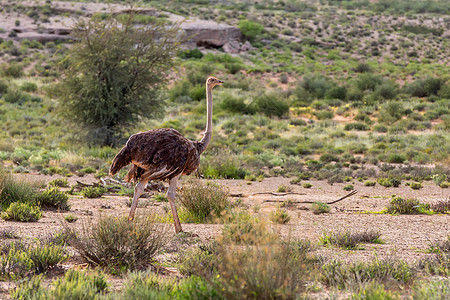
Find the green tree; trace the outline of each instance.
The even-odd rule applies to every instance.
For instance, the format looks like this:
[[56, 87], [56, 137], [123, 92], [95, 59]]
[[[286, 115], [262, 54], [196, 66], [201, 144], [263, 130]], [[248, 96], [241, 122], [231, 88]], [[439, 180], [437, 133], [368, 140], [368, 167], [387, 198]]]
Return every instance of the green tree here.
[[173, 64], [173, 59], [178, 48], [179, 42], [178, 36], [179, 28], [178, 24], [168, 27], [156, 22], [144, 26], [136, 25], [133, 13], [104, 19], [96, 18], [80, 21], [74, 26], [73, 35], [76, 42], [70, 50], [65, 62], [65, 76], [62, 80], [59, 91], [60, 105], [60, 112], [63, 117], [77, 126], [80, 130], [81, 136], [88, 142], [100, 145], [114, 145], [118, 143], [126, 130], [132, 128], [141, 117], [154, 117], [162, 112], [163, 101], [160, 92], [168, 80], [168, 73]]
[[261, 24], [257, 23], [247, 20], [240, 20], [238, 26], [242, 34], [248, 38], [251, 41], [255, 40], [255, 39], [258, 35], [262, 33], [264, 26]]

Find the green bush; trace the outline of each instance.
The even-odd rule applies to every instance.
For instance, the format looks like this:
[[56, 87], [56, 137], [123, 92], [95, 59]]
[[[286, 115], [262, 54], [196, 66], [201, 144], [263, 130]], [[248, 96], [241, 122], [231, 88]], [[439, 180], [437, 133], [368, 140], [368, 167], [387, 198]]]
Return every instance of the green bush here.
[[36, 92], [38, 88], [36, 83], [32, 82], [24, 82], [20, 87], [21, 90], [28, 92]]
[[390, 177], [381, 177], [377, 179], [378, 184], [379, 184], [385, 187], [396, 187], [400, 186], [401, 182], [402, 181], [396, 178]]
[[69, 187], [67, 178], [58, 178], [49, 182], [48, 185], [51, 187]]
[[342, 188], [346, 191], [350, 191], [354, 189], [354, 186], [350, 184], [343, 187], [345, 188]]
[[258, 23], [247, 20], [240, 20], [238, 26], [242, 34], [248, 38], [251, 41], [255, 40], [257, 36], [261, 34], [264, 28], [264, 26]]
[[404, 199], [400, 197], [394, 197], [390, 202], [388, 206], [386, 207], [385, 212], [389, 214], [418, 214], [425, 213], [430, 209], [430, 205], [420, 203], [418, 200], [414, 199]]
[[376, 184], [376, 182], [374, 181], [365, 181], [364, 184], [366, 186], [375, 186]]
[[127, 218], [109, 216], [100, 218], [96, 224], [84, 224], [81, 229], [77, 230], [66, 223], [64, 227], [65, 232], [68, 236], [68, 243], [79, 253], [83, 260], [92, 265], [106, 267], [115, 272], [120, 272], [127, 269], [134, 269], [147, 266], [152, 263], [154, 258], [161, 250], [167, 241], [166, 226], [155, 223], [154, 217], [136, 217], [133, 222], [129, 222]]
[[288, 211], [284, 209], [279, 208], [270, 213], [270, 220], [275, 223], [281, 224], [285, 224], [289, 222], [291, 220], [291, 216], [289, 215]]
[[27, 94], [17, 89], [8, 89], [8, 92], [4, 95], [3, 96], [4, 101], [8, 103], [11, 103], [21, 105], [30, 100], [31, 99], [30, 95]]
[[12, 202], [9, 206], [1, 215], [1, 218], [5, 220], [10, 220], [24, 222], [33, 222], [37, 221], [42, 217], [42, 213], [39, 207], [28, 203], [16, 202]]
[[178, 199], [181, 205], [191, 216], [196, 223], [202, 223], [209, 220], [209, 221], [214, 217], [220, 217], [224, 210], [230, 207], [230, 203], [228, 199], [228, 192], [221, 186], [217, 184], [209, 182], [205, 184], [198, 180], [194, 181], [186, 182], [178, 194]]
[[366, 125], [362, 123], [349, 123], [344, 126], [344, 130], [349, 131], [351, 130], [364, 131], [368, 130], [367, 125]]
[[186, 59], [194, 58], [196, 59], [200, 59], [203, 57], [203, 53], [198, 49], [196, 48], [194, 49], [189, 49], [181, 51], [178, 52], [178, 56], [181, 58]]
[[101, 295], [106, 293], [108, 285], [105, 276], [101, 273], [89, 274], [76, 270], [70, 269], [65, 273], [64, 277], [59, 278], [52, 282], [53, 288], [43, 289], [41, 282], [43, 278], [39, 276], [32, 277], [30, 281], [26, 281], [18, 286], [17, 288], [11, 291], [11, 297], [14, 299], [90, 299], [97, 299]]
[[311, 204], [311, 209], [315, 215], [316, 214], [329, 213], [331, 208], [327, 203], [319, 202], [315, 202]]
[[273, 94], [264, 94], [255, 98], [253, 102], [251, 103], [251, 107], [254, 111], [262, 113], [269, 117], [281, 117], [288, 114], [289, 110], [289, 105], [284, 101], [280, 99], [277, 95]]
[[406, 157], [402, 154], [394, 153], [390, 153], [387, 158], [386, 161], [386, 162], [391, 163], [404, 163], [406, 161]]
[[222, 233], [224, 239], [237, 243], [247, 243], [252, 244], [266, 233], [265, 228], [259, 221], [256, 217], [252, 216], [249, 212], [245, 211], [234, 211], [229, 214], [225, 216], [226, 222], [223, 228]]
[[37, 186], [31, 183], [25, 181], [17, 180], [10, 174], [0, 168], [0, 201], [1, 207], [5, 210], [9, 207], [11, 203], [18, 202], [24, 202], [26, 203], [35, 204], [35, 195], [38, 191]]
[[81, 195], [87, 198], [98, 198], [108, 191], [107, 188], [106, 188], [102, 186], [97, 186], [99, 187], [89, 187], [83, 188], [82, 192], [81, 190]]
[[67, 222], [72, 223], [77, 221], [78, 220], [78, 216], [77, 218], [76, 216], [72, 214], [69, 214], [64, 217], [64, 218]]
[[410, 188], [414, 189], [415, 190], [421, 189], [423, 187], [421, 183], [419, 182], [413, 182], [409, 184]]
[[70, 209], [70, 205], [68, 203], [68, 197], [65, 193], [60, 191], [57, 187], [52, 187], [36, 195], [36, 203], [42, 207], [48, 209], [68, 210]]
[[328, 234], [325, 233], [320, 239], [320, 243], [324, 245], [331, 245], [341, 247], [347, 249], [357, 249], [360, 243], [382, 243], [381, 238], [380, 240], [381, 234], [380, 232], [370, 230], [364, 231], [353, 233], [348, 231], [344, 232], [336, 232]]

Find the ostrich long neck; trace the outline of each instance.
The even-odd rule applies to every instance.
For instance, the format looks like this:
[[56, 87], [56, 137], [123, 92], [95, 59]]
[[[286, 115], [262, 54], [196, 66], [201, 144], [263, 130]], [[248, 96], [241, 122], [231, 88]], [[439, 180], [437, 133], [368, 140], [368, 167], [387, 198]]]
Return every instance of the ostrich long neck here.
[[206, 149], [209, 144], [211, 140], [212, 134], [212, 115], [213, 111], [212, 94], [212, 86], [207, 85], [206, 88], [207, 113], [206, 129], [203, 137], [200, 142], [200, 147], [199, 152], [201, 153]]

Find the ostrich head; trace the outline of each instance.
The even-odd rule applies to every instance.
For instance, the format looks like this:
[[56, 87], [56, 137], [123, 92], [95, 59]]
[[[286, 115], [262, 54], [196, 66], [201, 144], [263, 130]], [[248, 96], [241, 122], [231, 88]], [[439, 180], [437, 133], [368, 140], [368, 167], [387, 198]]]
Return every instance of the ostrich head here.
[[206, 83], [208, 87], [212, 88], [216, 85], [219, 85], [224, 83], [224, 82], [212, 76], [207, 79]]

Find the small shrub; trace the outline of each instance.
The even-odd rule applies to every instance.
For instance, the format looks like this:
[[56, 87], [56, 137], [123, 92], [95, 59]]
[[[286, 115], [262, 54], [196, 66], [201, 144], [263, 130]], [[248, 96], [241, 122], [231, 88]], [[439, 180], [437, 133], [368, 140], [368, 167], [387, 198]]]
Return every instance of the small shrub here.
[[404, 163], [406, 161], [406, 157], [404, 155], [395, 153], [390, 153], [387, 158], [386, 161], [386, 162], [391, 163]]
[[247, 243], [252, 244], [266, 233], [266, 228], [260, 223], [258, 219], [246, 211], [232, 211], [229, 215], [225, 215], [225, 224], [222, 231], [222, 234], [225, 240], [228, 240], [237, 243]]
[[0, 240], [9, 239], [15, 239], [20, 237], [16, 234], [17, 230], [16, 228], [12, 227], [8, 227], [0, 229]]
[[0, 203], [3, 210], [7, 209], [11, 203], [18, 202], [24, 202], [34, 204], [35, 193], [37, 192], [37, 186], [33, 184], [26, 181], [17, 180], [10, 174], [0, 168]]
[[303, 186], [303, 188], [311, 188], [312, 186], [313, 185], [309, 183], [305, 183], [301, 186]]
[[360, 131], [364, 131], [368, 130], [367, 125], [366, 125], [362, 123], [349, 123], [344, 126], [344, 130], [346, 131], [355, 130]]
[[377, 257], [372, 263], [353, 263], [349, 265], [345, 264], [340, 261], [334, 261], [322, 267], [322, 279], [325, 284], [343, 289], [355, 288], [359, 288], [360, 286], [369, 282], [380, 282], [405, 284], [410, 283], [413, 278], [413, 270], [405, 261], [389, 259], [380, 260]]
[[177, 267], [180, 273], [185, 276], [190, 276], [194, 275], [201, 276], [212, 276], [220, 263], [219, 257], [217, 255], [217, 249], [207, 249], [210, 248], [214, 248], [214, 246], [210, 247], [206, 247], [203, 245], [198, 247], [192, 248], [181, 252], [179, 258]]
[[213, 217], [220, 217], [223, 211], [229, 207], [230, 203], [228, 199], [228, 192], [221, 186], [217, 184], [209, 182], [205, 185], [200, 181], [189, 181], [183, 186], [178, 195], [178, 198], [182, 206], [193, 218], [196, 222], [201, 223], [211, 219]]
[[21, 90], [28, 92], [36, 92], [38, 88], [36, 84], [37, 83], [31, 82], [24, 82], [20, 87]]
[[15, 202], [10, 204], [4, 213], [1, 214], [1, 218], [5, 220], [10, 220], [24, 222], [33, 222], [37, 221], [42, 217], [42, 213], [39, 207], [33, 205], [28, 203]]
[[289, 192], [293, 189], [291, 187], [284, 185], [280, 185], [277, 190], [277, 192], [282, 193]]
[[78, 217], [72, 214], [69, 214], [64, 217], [64, 218], [67, 222], [72, 223], [77, 221], [78, 219]]
[[401, 183], [402, 182], [398, 179], [390, 177], [381, 177], [377, 179], [378, 184], [379, 184], [385, 187], [398, 187]]
[[168, 202], [168, 200], [167, 195], [162, 193], [158, 193], [153, 196], [153, 199], [157, 202]]
[[354, 186], [350, 184], [343, 187], [345, 188], [342, 188], [346, 191], [350, 191], [354, 189]]
[[400, 197], [394, 197], [390, 202], [388, 206], [386, 207], [385, 212], [389, 214], [418, 214], [425, 213], [430, 207], [429, 205], [420, 203], [418, 200], [414, 199], [404, 199]]
[[42, 207], [45, 208], [50, 209], [67, 210], [71, 209], [68, 203], [68, 196], [64, 193], [60, 191], [59, 191], [57, 187], [52, 187], [36, 195], [36, 203]]
[[443, 188], [447, 188], [450, 187], [450, 182], [446, 181], [444, 181], [440, 183], [439, 186], [439, 187]]
[[315, 215], [316, 214], [329, 213], [331, 209], [331, 208], [327, 203], [319, 202], [315, 202], [311, 204], [311, 209]]
[[108, 191], [107, 188], [106, 188], [102, 186], [97, 186], [99, 187], [88, 187], [84, 188], [81, 192], [82, 196], [86, 197], [87, 198], [98, 198]]
[[380, 240], [381, 233], [376, 231], [368, 230], [370, 231], [365, 231], [354, 233], [348, 231], [344, 232], [337, 232], [328, 234], [324, 234], [324, 236], [320, 239], [320, 243], [324, 245], [331, 245], [341, 247], [347, 249], [357, 249], [359, 243], [382, 243], [381, 238]]
[[395, 300], [401, 298], [390, 291], [385, 290], [384, 285], [382, 285], [372, 282], [362, 288], [361, 289], [358, 294], [353, 294], [351, 299], [354, 300], [363, 300], [367, 299], [378, 300], [376, 299], [382, 300], [380, 299], [387, 300]]
[[440, 200], [436, 202], [431, 204], [430, 207], [433, 211], [439, 213], [443, 213], [450, 212], [450, 199], [448, 200]]
[[409, 184], [410, 188], [415, 189], [413, 190], [418, 190], [422, 188], [423, 187], [421, 183], [419, 182], [413, 182]]
[[413, 299], [417, 300], [422, 299], [446, 299], [450, 293], [450, 279], [446, 279], [430, 280], [423, 281], [418, 284], [414, 286], [413, 295]]
[[67, 187], [69, 186], [67, 178], [58, 178], [49, 182], [48, 185], [51, 187]]
[[364, 184], [366, 186], [375, 186], [376, 184], [376, 182], [374, 181], [365, 181]]
[[291, 218], [291, 217], [288, 212], [284, 209], [279, 208], [274, 211], [271, 212], [270, 216], [270, 220], [275, 223], [281, 224], [285, 224], [289, 222]]
[[92, 167], [86, 167], [84, 168], [83, 168], [79, 171], [86, 174], [91, 174], [96, 172], [96, 169]]
[[161, 250], [167, 241], [166, 227], [155, 223], [154, 217], [136, 217], [133, 222], [129, 222], [127, 218], [123, 217], [110, 217], [101, 217], [96, 224], [89, 224], [85, 223], [80, 231], [76, 231], [74, 227], [69, 227], [68, 223], [65, 225], [65, 232], [69, 237], [68, 243], [77, 251], [86, 262], [92, 265], [107, 267], [115, 271], [119, 271], [127, 269], [134, 269], [151, 264], [154, 258]]

